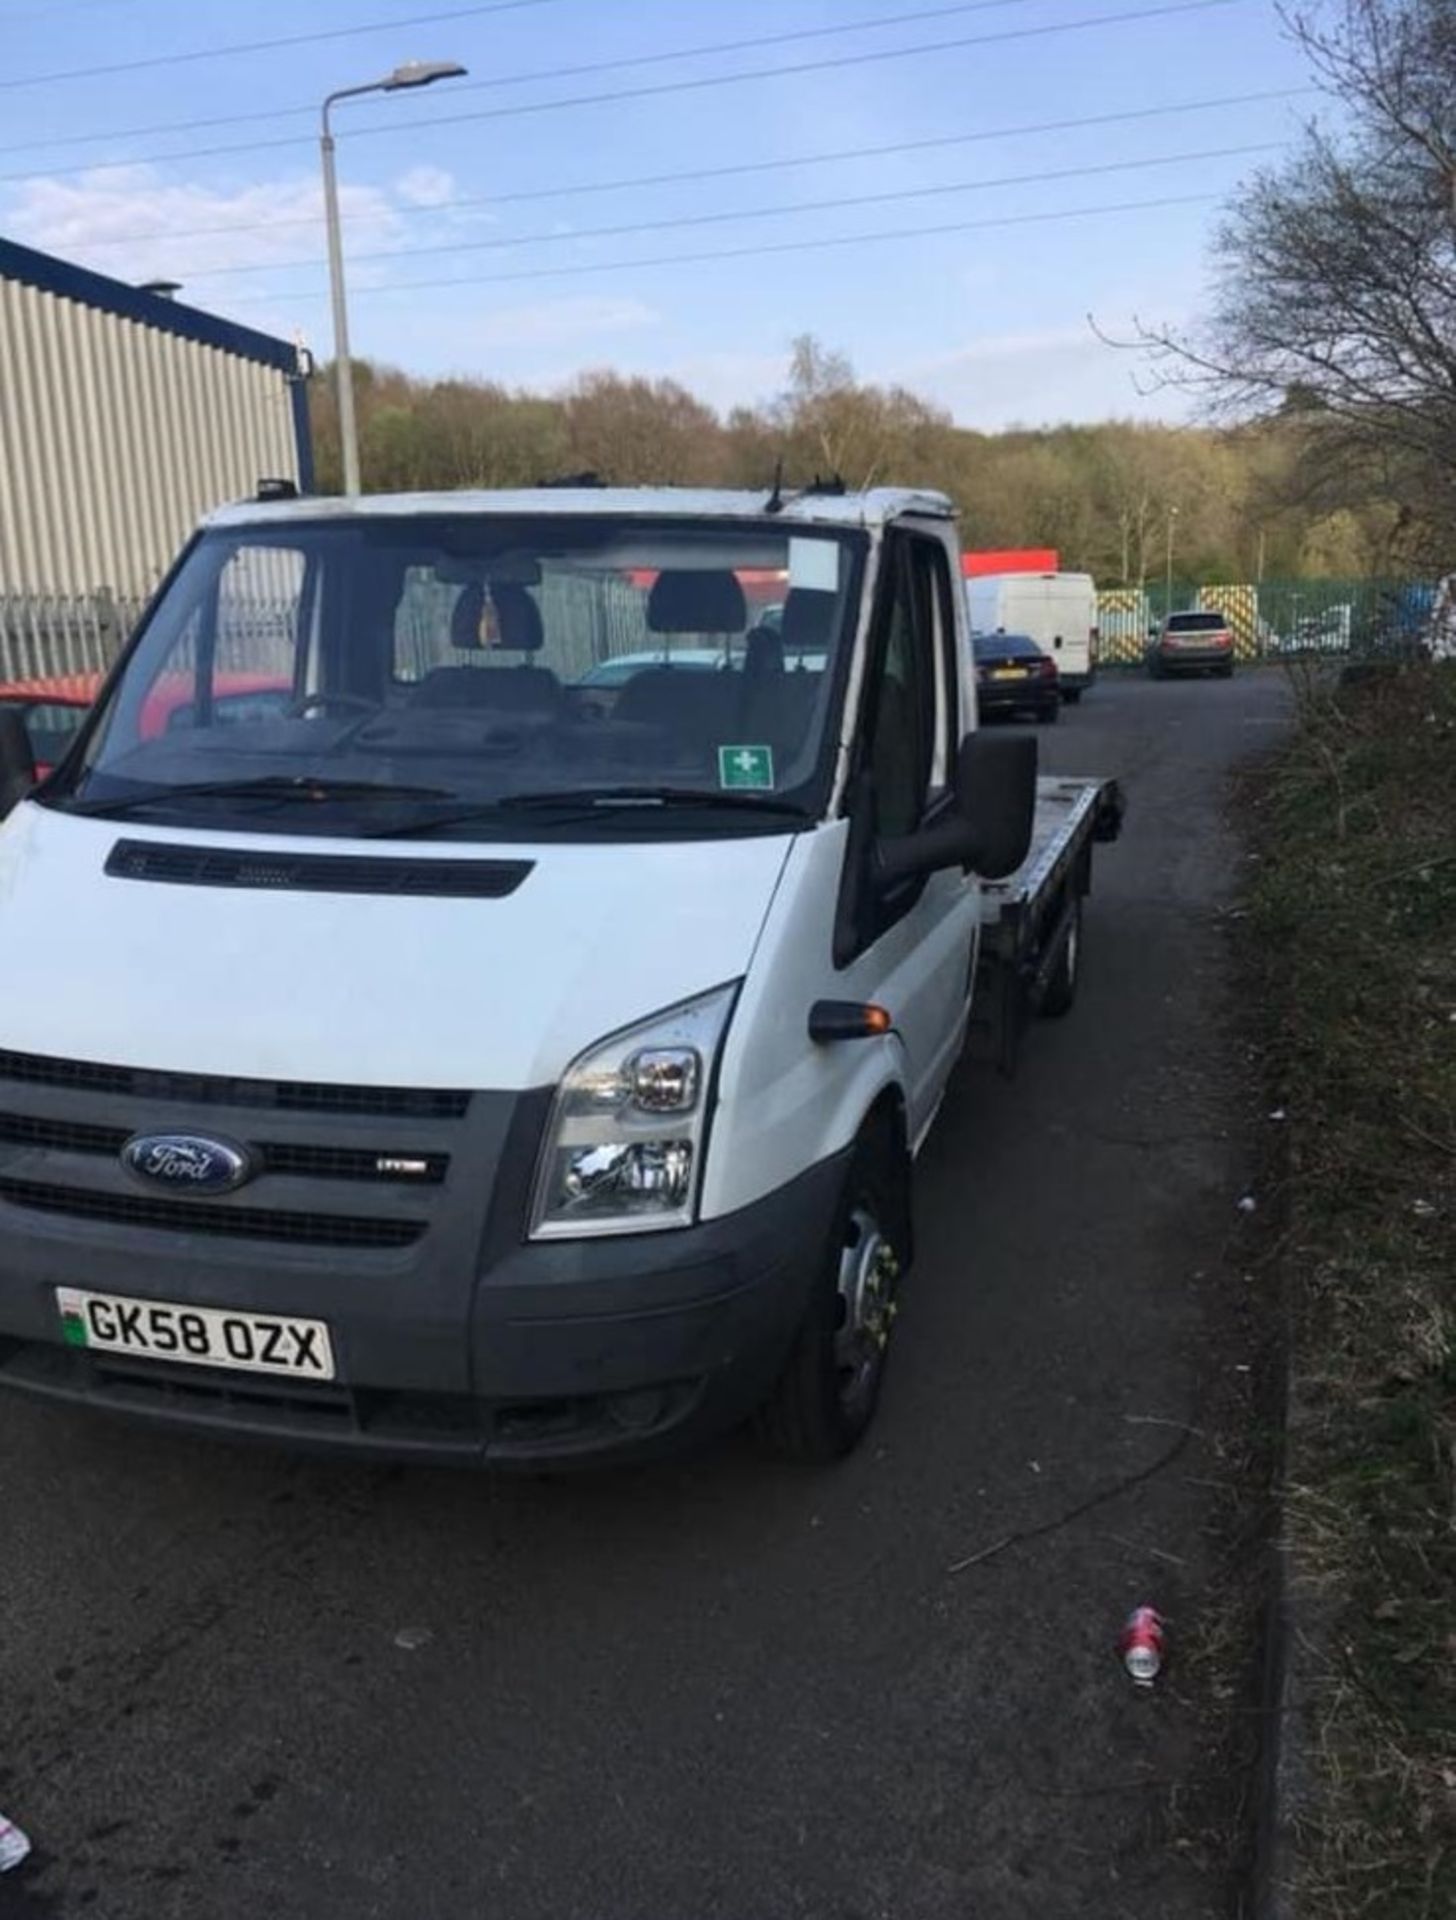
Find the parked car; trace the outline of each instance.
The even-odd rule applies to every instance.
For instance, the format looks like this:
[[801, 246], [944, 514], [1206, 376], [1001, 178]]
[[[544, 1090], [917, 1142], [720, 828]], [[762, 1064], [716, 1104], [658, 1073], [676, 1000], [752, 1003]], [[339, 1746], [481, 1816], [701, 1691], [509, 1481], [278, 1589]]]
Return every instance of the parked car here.
[[1032, 713], [1040, 724], [1053, 724], [1059, 720], [1062, 698], [1057, 663], [1040, 649], [1029, 635], [998, 632], [975, 635], [973, 641], [979, 711], [981, 715]]
[[721, 671], [730, 669], [735, 659], [720, 648], [709, 649], [685, 647], [670, 651], [660, 650], [625, 653], [607, 658], [589, 669], [577, 683], [584, 687], [620, 688], [636, 675], [644, 670], [666, 666], [692, 671]]
[[99, 686], [99, 676], [80, 675], [25, 682], [0, 683], [0, 709], [18, 713], [29, 739], [38, 778], [45, 776], [58, 764], [78, 730]]
[[1156, 679], [1172, 673], [1210, 673], [1227, 678], [1234, 673], [1234, 638], [1224, 614], [1216, 610], [1196, 610], [1169, 614], [1155, 632], [1150, 642], [1147, 664], [1150, 675]]

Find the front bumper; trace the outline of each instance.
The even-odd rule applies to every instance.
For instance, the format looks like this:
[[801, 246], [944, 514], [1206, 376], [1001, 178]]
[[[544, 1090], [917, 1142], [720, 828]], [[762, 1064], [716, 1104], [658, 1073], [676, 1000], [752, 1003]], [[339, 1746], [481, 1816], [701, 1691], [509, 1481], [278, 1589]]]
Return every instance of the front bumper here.
[[[231, 1253], [229, 1283], [212, 1248], [159, 1248], [156, 1232], [112, 1228], [88, 1247], [97, 1229], [72, 1222], [21, 1227], [8, 1210], [0, 1243], [0, 1387], [119, 1413], [155, 1425], [368, 1457], [530, 1467], [627, 1460], [678, 1450], [737, 1424], [764, 1395], [784, 1361], [822, 1257], [824, 1235], [844, 1179], [845, 1157], [837, 1155], [741, 1212], [680, 1231], [567, 1242], [523, 1243], [502, 1217], [515, 1206], [491, 1208], [475, 1282], [433, 1298], [427, 1325], [408, 1272], [397, 1273], [392, 1310], [375, 1284], [351, 1308], [349, 1274], [269, 1261], [266, 1249], [249, 1249], [246, 1278]], [[346, 1379], [325, 1386], [78, 1350], [62, 1345], [53, 1288], [69, 1281], [138, 1296], [312, 1314], [327, 1318]], [[453, 1328], [439, 1317], [442, 1302], [461, 1301]]]

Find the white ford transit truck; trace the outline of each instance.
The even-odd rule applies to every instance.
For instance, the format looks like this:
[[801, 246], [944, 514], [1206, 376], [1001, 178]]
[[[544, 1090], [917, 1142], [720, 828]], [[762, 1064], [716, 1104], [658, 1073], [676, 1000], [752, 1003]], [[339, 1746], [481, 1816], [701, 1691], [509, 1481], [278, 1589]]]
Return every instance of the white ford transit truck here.
[[548, 1466], [664, 1451], [753, 1416], [782, 1450], [824, 1460], [849, 1450], [872, 1418], [912, 1255], [912, 1171], [974, 1017], [1008, 1064], [1025, 1013], [1065, 1011], [1075, 992], [1094, 838], [1116, 834], [1120, 796], [1105, 782], [1038, 780], [1030, 738], [978, 733], [955, 515], [938, 494], [541, 490], [357, 499], [262, 498], [212, 515], [175, 563], [62, 764], [39, 782], [13, 714], [0, 725], [0, 1386], [172, 1426], [387, 1457]]

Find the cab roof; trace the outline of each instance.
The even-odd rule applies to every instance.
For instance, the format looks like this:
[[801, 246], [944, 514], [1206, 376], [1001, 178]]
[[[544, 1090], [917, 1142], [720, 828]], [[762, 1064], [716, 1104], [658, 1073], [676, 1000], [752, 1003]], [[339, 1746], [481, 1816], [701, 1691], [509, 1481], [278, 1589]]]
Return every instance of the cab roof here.
[[519, 516], [719, 519], [861, 529], [877, 529], [905, 516], [952, 519], [956, 510], [944, 493], [918, 489], [878, 488], [856, 493], [783, 492], [781, 509], [770, 513], [768, 489], [745, 490], [665, 488], [543, 487], [527, 489], [371, 494], [350, 499], [339, 496], [306, 496], [293, 499], [242, 502], [223, 507], [205, 518], [204, 527], [228, 529], [305, 522], [426, 516]]

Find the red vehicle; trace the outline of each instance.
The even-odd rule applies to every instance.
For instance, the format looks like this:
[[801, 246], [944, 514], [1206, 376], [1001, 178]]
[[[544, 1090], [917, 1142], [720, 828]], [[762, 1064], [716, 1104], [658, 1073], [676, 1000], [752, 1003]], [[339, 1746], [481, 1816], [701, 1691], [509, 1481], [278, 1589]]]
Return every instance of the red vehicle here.
[[0, 708], [18, 712], [30, 739], [39, 777], [44, 777], [65, 754], [101, 684], [100, 674], [85, 674], [30, 681], [0, 684]]
[[[96, 673], [0, 684], [0, 707], [19, 712], [32, 746], [38, 779], [46, 777], [67, 751], [102, 684], [103, 675]], [[218, 674], [212, 700], [219, 719], [253, 717], [263, 708], [287, 709], [293, 692], [286, 683], [258, 674]], [[144, 737], [153, 737], [183, 722], [178, 719], [192, 703], [193, 683], [189, 677], [177, 676], [158, 680], [146, 698], [141, 727]]]

